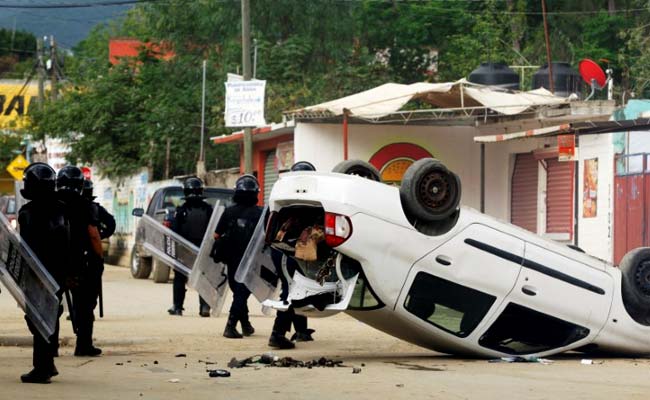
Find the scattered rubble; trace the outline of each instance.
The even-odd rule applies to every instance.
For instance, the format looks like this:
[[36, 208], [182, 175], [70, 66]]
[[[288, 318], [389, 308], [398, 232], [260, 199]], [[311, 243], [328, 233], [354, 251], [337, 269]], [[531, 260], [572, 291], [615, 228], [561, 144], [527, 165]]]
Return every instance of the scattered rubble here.
[[223, 369], [209, 369], [205, 371], [208, 372], [209, 376], [212, 377], [230, 377], [231, 375], [232, 374], [228, 371]]
[[178, 353], [180, 354], [176, 354], [175, 357], [186, 357], [188, 356], [184, 353]]
[[291, 357], [284, 357], [280, 358], [272, 353], [266, 353], [262, 355], [257, 355], [240, 360], [233, 357], [228, 364], [228, 368], [242, 368], [254, 364], [263, 364], [269, 367], [292, 368], [306, 368], [310, 369], [314, 367], [346, 367], [341, 360], [328, 359], [323, 357], [309, 361], [305, 361], [297, 360]]

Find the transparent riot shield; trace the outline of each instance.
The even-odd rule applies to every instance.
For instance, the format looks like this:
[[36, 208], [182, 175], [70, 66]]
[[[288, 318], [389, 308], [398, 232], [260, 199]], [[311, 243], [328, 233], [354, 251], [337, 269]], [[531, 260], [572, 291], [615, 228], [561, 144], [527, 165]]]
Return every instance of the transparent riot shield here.
[[142, 218], [144, 237], [143, 247], [152, 254], [152, 256], [158, 259], [184, 275], [189, 276], [193, 265], [199, 252], [199, 248], [175, 232], [160, 223], [150, 216], [145, 214]]
[[214, 209], [191, 272], [189, 276], [188, 286], [196, 290], [199, 294], [211, 307], [211, 312], [214, 317], [220, 315], [228, 288], [228, 280], [226, 272], [226, 265], [222, 263], [215, 263], [210, 256], [211, 251], [214, 241], [213, 234], [220, 219], [224, 211], [224, 207], [220, 205], [220, 201], [215, 204]]
[[235, 278], [237, 281], [243, 283], [260, 302], [274, 297], [274, 295], [279, 284], [279, 273], [282, 273], [275, 266], [271, 256], [273, 249], [265, 244], [265, 216], [268, 211], [268, 206], [263, 209], [262, 215], [256, 227], [236, 273]]
[[41, 334], [47, 340], [54, 332], [58, 317], [59, 298], [55, 295], [60, 288], [57, 283], [41, 263], [29, 247], [22, 239], [16, 230], [12, 228], [5, 216], [0, 213], [0, 281], [8, 290]]

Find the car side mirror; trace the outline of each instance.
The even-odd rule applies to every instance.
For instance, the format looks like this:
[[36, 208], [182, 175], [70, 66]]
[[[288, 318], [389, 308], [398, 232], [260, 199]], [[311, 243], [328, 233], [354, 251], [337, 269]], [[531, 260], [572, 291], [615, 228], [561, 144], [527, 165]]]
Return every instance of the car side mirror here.
[[132, 211], [132, 215], [138, 217], [142, 217], [144, 214], [144, 209], [142, 208], [134, 208]]

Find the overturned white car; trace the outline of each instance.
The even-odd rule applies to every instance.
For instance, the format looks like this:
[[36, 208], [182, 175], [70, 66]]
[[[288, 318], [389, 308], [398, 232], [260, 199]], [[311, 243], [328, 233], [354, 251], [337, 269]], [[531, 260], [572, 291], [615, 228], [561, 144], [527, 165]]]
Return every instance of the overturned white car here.
[[[270, 196], [270, 213], [265, 234], [261, 224], [249, 247], [237, 275], [266, 306], [281, 309], [291, 307], [310, 316], [326, 316], [342, 311], [388, 334], [427, 348], [446, 353], [486, 357], [513, 355], [544, 356], [569, 350], [637, 355], [650, 353], [650, 249], [638, 249], [625, 256], [620, 268], [559, 243], [543, 239], [529, 232], [466, 207], [458, 207], [460, 196], [460, 180], [437, 160], [426, 159], [415, 162], [406, 172], [401, 188], [380, 183], [373, 167], [363, 162], [348, 161], [334, 169], [345, 173], [294, 172], [281, 175]], [[284, 284], [288, 296], [278, 299], [277, 282]]]

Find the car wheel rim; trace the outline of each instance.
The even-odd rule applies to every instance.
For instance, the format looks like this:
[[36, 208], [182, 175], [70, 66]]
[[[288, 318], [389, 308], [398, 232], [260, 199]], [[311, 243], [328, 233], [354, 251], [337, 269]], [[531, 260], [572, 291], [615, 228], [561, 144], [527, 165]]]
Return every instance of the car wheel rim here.
[[417, 188], [417, 195], [422, 204], [435, 212], [446, 211], [452, 198], [452, 185], [450, 181], [450, 174], [440, 171], [434, 171], [426, 175], [420, 182]]
[[636, 284], [640, 291], [645, 295], [650, 296], [650, 260], [646, 260], [641, 262], [636, 272], [635, 278]]
[[134, 255], [132, 259], [131, 268], [134, 273], [138, 271], [139, 269], [139, 263], [140, 265], [138, 253], [134, 250]]

